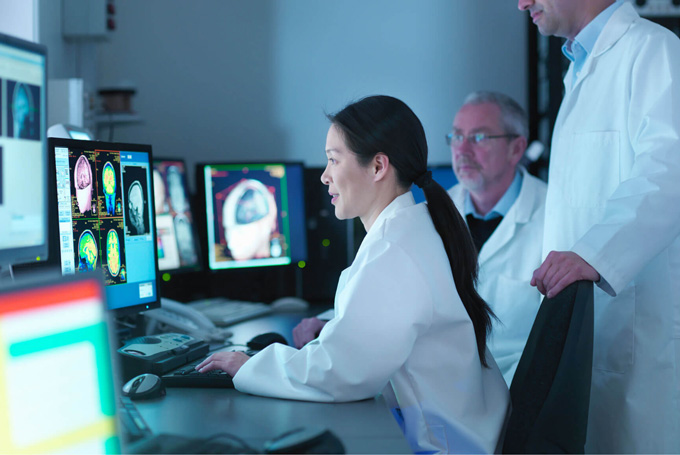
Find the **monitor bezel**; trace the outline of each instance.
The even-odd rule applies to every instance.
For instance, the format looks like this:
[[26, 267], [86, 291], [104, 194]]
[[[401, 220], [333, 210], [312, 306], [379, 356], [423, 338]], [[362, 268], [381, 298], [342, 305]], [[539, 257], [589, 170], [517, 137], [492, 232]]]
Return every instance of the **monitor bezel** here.
[[[304, 171], [305, 167], [303, 161], [293, 160], [273, 160], [239, 160], [207, 161], [197, 163], [195, 167], [196, 196], [198, 209], [196, 213], [198, 222], [199, 232], [199, 239], [201, 248], [205, 248], [205, 252], [202, 265], [205, 271], [213, 274], [228, 273], [235, 273], [235, 271], [245, 271], [257, 269], [282, 269], [288, 267], [297, 267], [297, 263], [302, 259], [296, 257], [291, 253], [290, 257], [291, 261], [287, 264], [282, 264], [252, 267], [238, 267], [218, 269], [211, 269], [209, 261], [208, 245], [207, 226], [207, 203], [205, 191], [205, 183], [204, 166], [216, 166], [227, 165], [231, 166], [252, 165], [269, 165], [300, 166], [303, 174], [301, 184], [304, 192]], [[305, 232], [304, 244], [305, 252], [308, 247], [306, 243], [307, 237]], [[305, 210], [304, 203], [304, 193], [302, 199], [302, 209]], [[306, 212], [301, 215], [306, 220]], [[301, 226], [306, 230], [306, 222]]]
[[204, 269], [204, 260], [201, 241], [199, 237], [198, 221], [196, 211], [196, 204], [193, 196], [190, 192], [188, 178], [189, 168], [184, 158], [162, 157], [153, 157], [153, 166], [158, 162], [179, 162], [183, 163], [185, 172], [184, 176], [185, 182], [185, 188], [187, 192], [187, 196], [190, 209], [193, 219], [192, 228], [194, 236], [194, 242], [198, 259], [196, 265], [192, 266], [188, 266], [172, 269], [160, 270], [160, 266], [158, 269], [160, 275], [167, 273], [173, 276], [192, 273], [202, 272]]
[[[50, 195], [48, 185], [44, 190], [43, 228], [44, 236], [42, 244], [15, 248], [0, 249], [0, 272], [2, 267], [9, 264], [10, 266], [48, 261], [50, 249], [49, 220], [49, 201]], [[41, 44], [25, 40], [6, 34], [0, 33], [0, 44], [6, 45], [39, 55], [44, 58], [44, 70], [42, 76], [42, 95], [44, 99], [43, 112], [41, 112], [41, 123], [43, 167], [42, 182], [48, 182], [48, 158], [49, 153], [47, 131], [47, 72], [48, 68], [47, 47]]]
[[[80, 148], [87, 148], [107, 150], [123, 150], [148, 153], [149, 157], [149, 165], [153, 168], [153, 161], [152, 146], [148, 144], [125, 143], [81, 140], [66, 138], [53, 138], [48, 138], [48, 169], [53, 172], [48, 172], [48, 184], [53, 191], [49, 198], [50, 214], [50, 225], [49, 230], [53, 254], [50, 259], [50, 263], [56, 266], [61, 272], [61, 253], [59, 247], [58, 205], [56, 179], [56, 162], [54, 152], [55, 147]], [[111, 308], [110, 303], [107, 298], [107, 310], [112, 312], [117, 316], [123, 316], [142, 312], [153, 309], [160, 308], [160, 279], [158, 267], [156, 223], [155, 216], [153, 216], [153, 229], [149, 229], [153, 234], [153, 241], [155, 272], [155, 301], [115, 308]], [[152, 197], [150, 210], [153, 214], [153, 202], [155, 198], [153, 184], [149, 184]]]

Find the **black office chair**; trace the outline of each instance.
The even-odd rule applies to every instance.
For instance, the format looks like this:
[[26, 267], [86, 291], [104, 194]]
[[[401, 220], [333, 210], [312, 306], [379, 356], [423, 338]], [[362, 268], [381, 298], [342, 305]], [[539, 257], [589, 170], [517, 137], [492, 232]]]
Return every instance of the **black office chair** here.
[[502, 453], [584, 453], [588, 416], [592, 367], [593, 337], [593, 283], [589, 281], [580, 281], [570, 285], [554, 298], [544, 298], [533, 325], [510, 388], [512, 411], [508, 421]]

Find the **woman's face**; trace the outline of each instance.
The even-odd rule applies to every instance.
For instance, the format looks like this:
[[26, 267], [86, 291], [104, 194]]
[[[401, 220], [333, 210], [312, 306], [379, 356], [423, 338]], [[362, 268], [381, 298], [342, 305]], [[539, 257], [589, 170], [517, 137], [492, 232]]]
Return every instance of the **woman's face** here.
[[321, 181], [328, 186], [328, 190], [331, 197], [331, 202], [335, 207], [335, 214], [338, 219], [349, 219], [357, 217], [363, 217], [369, 214], [375, 194], [373, 173], [371, 171], [371, 166], [361, 167], [356, 156], [346, 145], [341, 131], [335, 125], [331, 125], [327, 134], [326, 153], [328, 160], [326, 168], [321, 177]]

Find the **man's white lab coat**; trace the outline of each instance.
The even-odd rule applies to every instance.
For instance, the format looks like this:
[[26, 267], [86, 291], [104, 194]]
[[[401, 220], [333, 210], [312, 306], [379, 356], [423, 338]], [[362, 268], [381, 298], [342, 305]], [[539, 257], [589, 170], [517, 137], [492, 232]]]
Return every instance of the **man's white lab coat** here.
[[[489, 305], [500, 321], [494, 321], [493, 332], [487, 344], [508, 385], [510, 385], [542, 299], [540, 292], [529, 284], [534, 270], [540, 266], [541, 260], [546, 184], [522, 169], [522, 185], [517, 199], [496, 229], [482, 247], [478, 258], [479, 266], [478, 293]], [[467, 191], [461, 184], [457, 184], [448, 191], [460, 213], [464, 213], [464, 202]]]
[[574, 251], [596, 269], [605, 281], [595, 291], [595, 331], [592, 387], [586, 452], [680, 453], [680, 218], [680, 40], [669, 31], [640, 18], [629, 3], [624, 3], [613, 15], [603, 30], [576, 80], [572, 85], [573, 64], [565, 78], [566, 93], [559, 112], [553, 136], [544, 232], [543, 257], [550, 251]]
[[395, 400], [404, 417], [406, 436], [414, 451], [469, 452], [481, 451], [493, 452], [498, 442], [509, 406], [509, 394], [500, 372], [487, 351], [490, 369], [481, 366], [472, 324], [456, 291], [445, 251], [424, 204], [415, 205], [412, 193], [406, 193], [393, 201], [379, 216], [364, 239], [352, 265], [342, 273], [335, 301], [335, 316], [324, 328], [319, 337], [299, 350], [279, 344], [271, 345], [246, 362], [234, 378], [235, 387], [241, 391], [259, 395], [314, 401], [340, 402], [370, 398], [386, 390], [385, 396]]

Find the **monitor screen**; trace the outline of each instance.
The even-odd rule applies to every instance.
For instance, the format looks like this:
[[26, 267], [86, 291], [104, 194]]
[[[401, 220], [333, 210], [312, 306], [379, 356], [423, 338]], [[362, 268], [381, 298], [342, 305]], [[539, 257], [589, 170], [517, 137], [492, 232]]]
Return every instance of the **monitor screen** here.
[[115, 390], [109, 336], [105, 317], [103, 295], [100, 280], [91, 275], [87, 277], [60, 278], [57, 282], [39, 282], [0, 290], [0, 394], [3, 398], [0, 402], [0, 432], [0, 453], [121, 453], [116, 433], [116, 419]]
[[306, 245], [303, 182], [303, 166], [299, 163], [222, 163], [222, 164], [198, 164], [197, 180], [204, 203], [206, 226], [208, 265], [211, 270], [285, 265], [306, 260]]
[[47, 182], [46, 115], [46, 50], [43, 46], [0, 34], [0, 269], [12, 264], [32, 262], [47, 259]]
[[153, 166], [153, 182], [155, 199], [154, 208], [156, 220], [158, 259], [159, 271], [172, 271], [195, 270], [200, 269], [200, 262], [197, 238], [187, 184], [185, 161], [174, 159], [154, 159]]
[[57, 207], [58, 228], [54, 229], [58, 237], [61, 268], [63, 275], [100, 270], [103, 275], [109, 309], [122, 313], [145, 310], [158, 306], [156, 244], [156, 234], [152, 206], [153, 196], [151, 147], [147, 145], [111, 143], [49, 138], [50, 167], [56, 178], [56, 194], [52, 198]]

